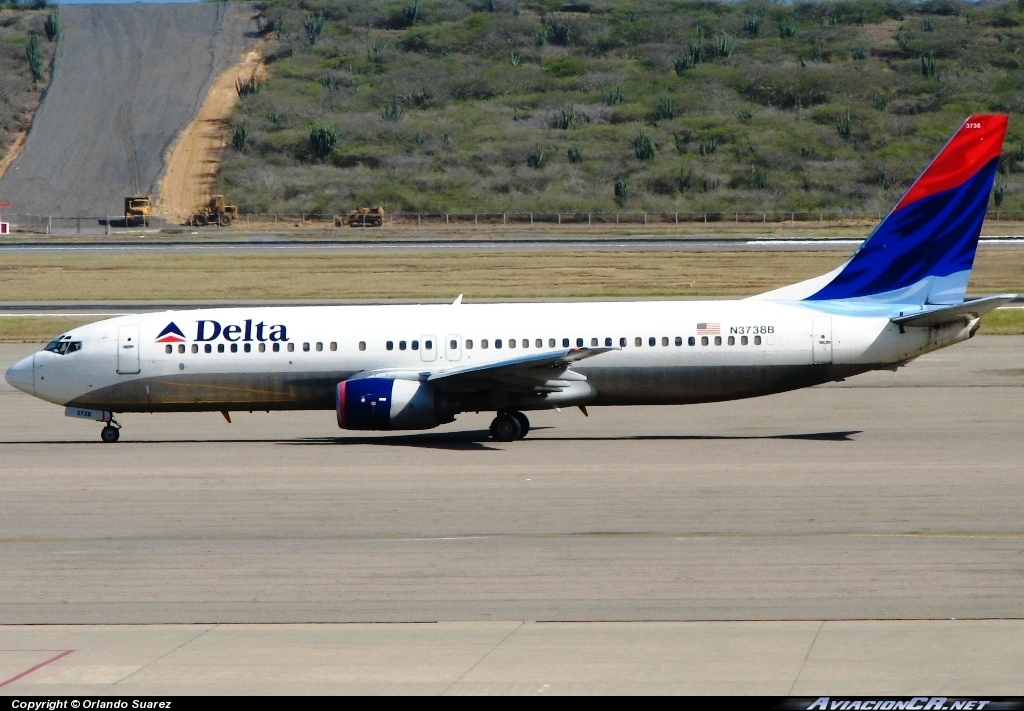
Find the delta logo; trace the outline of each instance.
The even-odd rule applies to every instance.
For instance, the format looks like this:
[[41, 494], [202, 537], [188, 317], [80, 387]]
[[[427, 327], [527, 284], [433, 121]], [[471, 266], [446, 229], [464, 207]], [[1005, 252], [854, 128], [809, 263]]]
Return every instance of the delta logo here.
[[[194, 341], [199, 342], [206, 342], [222, 339], [232, 342], [268, 342], [289, 342], [286, 326], [280, 324], [268, 325], [261, 321], [255, 322], [251, 319], [246, 319], [240, 324], [222, 324], [215, 320], [204, 319], [196, 321], [196, 333]], [[170, 322], [160, 333], [155, 340], [156, 343], [183, 343], [188, 341], [183, 332], [174, 322]]]
[[155, 341], [157, 343], [183, 343], [187, 340], [183, 333], [174, 322], [170, 322], [159, 334]]

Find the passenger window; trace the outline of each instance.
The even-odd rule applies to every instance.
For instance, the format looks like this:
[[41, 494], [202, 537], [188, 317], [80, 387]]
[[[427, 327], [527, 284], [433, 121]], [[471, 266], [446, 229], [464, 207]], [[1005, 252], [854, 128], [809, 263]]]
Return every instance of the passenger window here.
[[656, 337], [649, 337], [648, 342], [650, 347], [651, 346], [652, 347], [656, 345]]
[[310, 351], [310, 345], [308, 342], [304, 342], [302, 348], [302, 349], [305, 353]]
[[733, 336], [729, 336], [728, 339], [728, 345], [731, 346], [735, 345], [735, 337]]
[[225, 351], [225, 345], [223, 344], [218, 344], [217, 349], [218, 353], [224, 353]]
[[641, 347], [642, 345], [642, 338], [640, 337], [636, 337], [634, 343], [635, 343], [635, 347]]
[[316, 351], [318, 352], [322, 352], [323, 350], [323, 343], [321, 342], [317, 342], [316, 345]]
[[258, 347], [258, 351], [261, 353], [265, 352], [266, 348], [266, 344], [264, 343], [259, 343]]
[[516, 341], [513, 337], [513, 339], [509, 339], [508, 347], [511, 348], [515, 348], [516, 346]]
[[194, 354], [198, 353], [199, 349], [198, 344], [192, 344], [191, 348], [191, 352]]
[[500, 339], [495, 339], [494, 346], [497, 350], [502, 348], [502, 340]]
[[481, 342], [481, 347], [482, 349], [486, 349], [490, 346], [489, 345], [488, 339], [482, 339]]
[[529, 348], [529, 339], [522, 339], [522, 347], [525, 348]]
[[709, 345], [709, 340], [707, 336], [702, 336], [701, 339], [701, 346], [705, 346]]
[[622, 347], [626, 347], [627, 343], [627, 339], [624, 337], [620, 337], [619, 342], [619, 346]]
[[682, 337], [677, 336], [676, 338], [675, 336], [675, 345], [678, 346], [682, 346]]
[[407, 346], [407, 342], [403, 340], [404, 341], [399, 341], [399, 350], [403, 351], [406, 350]]
[[754, 337], [754, 345], [761, 345], [761, 337], [758, 335]]
[[611, 337], [607, 337], [604, 339], [604, 343], [605, 347], [611, 347], [612, 345], [612, 339]]
[[661, 342], [662, 347], [666, 347], [669, 345], [669, 341], [668, 337], [662, 337]]
[[465, 349], [469, 350], [473, 348], [473, 340], [469, 339], [467, 339], [465, 345]]
[[335, 342], [331, 342], [330, 345], [330, 351], [333, 351], [331, 352], [337, 351], [337, 343]]
[[166, 345], [165, 349], [165, 353], [170, 354], [173, 352], [173, 346], [169, 345]]
[[206, 354], [207, 353], [212, 353], [212, 345], [210, 344], [205, 344], [204, 349]]
[[387, 341], [386, 344], [386, 350], [391, 351], [394, 349], [394, 345], [393, 341]]
[[234, 353], [238, 352], [238, 344], [236, 343], [232, 343], [230, 347], [231, 352]]
[[449, 348], [453, 350], [457, 349], [458, 347], [458, 341], [454, 339], [452, 339], [449, 344]]
[[599, 342], [597, 337], [593, 337], [595, 338], [591, 338], [591, 342], [590, 343], [591, 347], [597, 347]]
[[424, 349], [427, 350], [432, 350], [433, 348], [433, 344], [432, 340], [426, 340], [424, 343]]
[[553, 349], [556, 345], [556, 339], [552, 338], [549, 338], [548, 343], [548, 347]]
[[535, 347], [540, 348], [544, 347], [543, 346], [543, 339], [536, 339], [535, 342]]
[[[361, 351], [365, 351], [366, 349], [366, 342], [364, 341], [360, 341], [358, 345], [358, 350]], [[275, 346], [275, 350], [277, 350], [276, 348]]]
[[721, 336], [716, 336], [714, 342], [716, 346], [718, 346], [722, 345], [722, 340]]
[[179, 344], [178, 347], [178, 353], [180, 354], [184, 354], [186, 350], [185, 345], [183, 344]]
[[692, 336], [688, 338], [688, 345], [691, 346], [695, 346], [696, 342], [695, 337]]
[[566, 338], [562, 338], [562, 348], [566, 348], [570, 346], [570, 339]]
[[415, 351], [419, 350], [419, 344], [418, 340], [413, 340], [411, 343], [411, 350]]
[[278, 343], [274, 343], [272, 347], [273, 352], [279, 352], [280, 350], [280, 344]]
[[290, 352], [294, 352], [295, 348], [295, 344], [293, 343], [288, 343], [287, 346], [287, 351]]
[[244, 352], [248, 353], [251, 352], [251, 344], [249, 343], [245, 343], [243, 347]]
[[746, 336], [742, 336], [741, 339], [741, 345], [744, 346], [748, 345], [748, 337]]

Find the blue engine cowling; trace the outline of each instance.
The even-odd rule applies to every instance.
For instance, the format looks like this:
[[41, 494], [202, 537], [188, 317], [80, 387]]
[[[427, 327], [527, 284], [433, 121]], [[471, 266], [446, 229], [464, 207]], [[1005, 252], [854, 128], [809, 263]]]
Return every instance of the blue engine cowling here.
[[425, 383], [415, 381], [381, 378], [356, 378], [338, 383], [336, 403], [338, 424], [341, 429], [365, 430], [427, 429], [435, 427], [441, 423], [437, 413], [433, 388]]

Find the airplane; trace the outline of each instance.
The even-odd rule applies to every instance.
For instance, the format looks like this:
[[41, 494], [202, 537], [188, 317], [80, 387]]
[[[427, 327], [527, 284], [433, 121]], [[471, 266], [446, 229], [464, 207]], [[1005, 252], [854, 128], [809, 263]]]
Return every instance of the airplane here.
[[6, 370], [6, 382], [23, 392], [65, 407], [65, 415], [103, 422], [101, 440], [119, 440], [118, 413], [220, 411], [230, 423], [230, 411], [334, 410], [339, 427], [348, 430], [423, 430], [451, 422], [462, 412], [494, 411], [489, 435], [499, 443], [522, 439], [531, 427], [525, 411], [606, 406], [694, 404], [767, 395], [842, 379], [876, 369], [895, 370], [921, 355], [965, 340], [976, 334], [982, 315], [1016, 298], [1014, 293], [964, 300], [1008, 122], [1006, 115], [974, 115], [967, 119], [889, 213], [845, 263], [825, 275], [740, 300], [463, 304], [461, 296], [449, 304], [214, 308], [119, 316], [70, 330]]

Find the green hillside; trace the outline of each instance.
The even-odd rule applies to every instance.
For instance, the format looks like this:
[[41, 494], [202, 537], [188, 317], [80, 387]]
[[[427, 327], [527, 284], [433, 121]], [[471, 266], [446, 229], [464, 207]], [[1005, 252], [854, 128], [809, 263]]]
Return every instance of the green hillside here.
[[969, 113], [1008, 112], [1012, 118], [994, 201], [1004, 211], [1024, 210], [1021, 174], [1024, 170], [1024, 13], [1017, 3], [874, 0], [781, 4], [757, 0], [735, 3], [642, 0], [595, 0], [576, 4], [542, 0], [267, 0], [262, 6], [268, 76], [261, 82], [244, 83], [217, 186], [248, 212], [338, 212], [356, 205], [384, 204], [388, 210], [433, 212], [652, 211], [886, 211]]
[[5, 154], [18, 134], [27, 131], [34, 113], [50, 80], [51, 66], [61, 28], [58, 8], [46, 9], [45, 1], [35, 4], [11, 2], [0, 9], [0, 159]]

